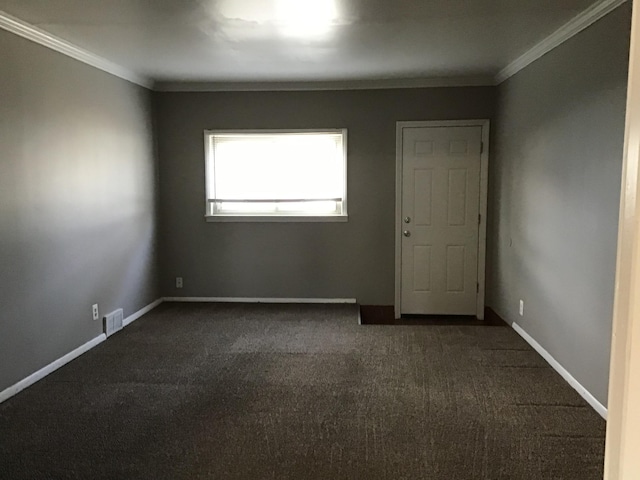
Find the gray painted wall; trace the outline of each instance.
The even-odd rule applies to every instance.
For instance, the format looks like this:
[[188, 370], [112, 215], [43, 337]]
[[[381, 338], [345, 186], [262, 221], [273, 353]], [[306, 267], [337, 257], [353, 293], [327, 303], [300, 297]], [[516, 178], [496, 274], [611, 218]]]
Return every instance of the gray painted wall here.
[[[607, 395], [620, 185], [624, 130], [631, 1], [499, 86], [496, 132], [490, 171], [489, 265], [488, 302], [502, 317], [523, 327], [605, 406]], [[518, 315], [519, 298], [525, 301], [524, 317]]]
[[[443, 88], [404, 90], [240, 93], [156, 93], [155, 100], [160, 164], [161, 230], [161, 288], [164, 296], [355, 298], [363, 304], [391, 305], [394, 301], [395, 123], [404, 120], [491, 118], [495, 88], [483, 88]], [[281, 128], [337, 128], [348, 127], [348, 186], [349, 222], [342, 223], [206, 223], [204, 217], [204, 158], [203, 133], [204, 129]], [[184, 289], [175, 289], [175, 276], [184, 277]]]
[[122, 306], [126, 317], [157, 298], [155, 259], [156, 215], [156, 169], [150, 120], [150, 92], [16, 36], [0, 30], [0, 222], [0, 391], [6, 388], [100, 334], [101, 322], [91, 320], [91, 305], [98, 302], [103, 314]]
[[[90, 304], [99, 302], [102, 314], [122, 306], [127, 316], [161, 295], [259, 297], [354, 297], [364, 304], [393, 304], [394, 282], [395, 121], [493, 117], [495, 88], [469, 88], [310, 92], [214, 93], [154, 93], [160, 178], [159, 193], [160, 212], [156, 212], [156, 178], [149, 92], [6, 32], [0, 33], [0, 287], [0, 391], [98, 335], [102, 326], [90, 318]], [[519, 323], [604, 404], [606, 397], [624, 115], [630, 3], [525, 69], [498, 88], [498, 120], [491, 162], [488, 301], [505, 319]], [[337, 128], [349, 128], [349, 221], [345, 223], [205, 223], [203, 129], [280, 128]], [[156, 215], [160, 213], [160, 272], [156, 271]], [[525, 317], [517, 316], [518, 299], [525, 299]], [[174, 289], [175, 276], [184, 276], [185, 288]]]

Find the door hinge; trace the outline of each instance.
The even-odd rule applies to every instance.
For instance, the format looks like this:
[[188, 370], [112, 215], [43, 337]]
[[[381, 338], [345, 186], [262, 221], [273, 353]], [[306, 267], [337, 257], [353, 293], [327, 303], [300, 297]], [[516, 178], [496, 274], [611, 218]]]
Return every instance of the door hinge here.
[[481, 142], [481, 152], [479, 153], [483, 154], [484, 152], [484, 142]]
[[475, 284], [477, 285], [477, 293], [479, 293], [479, 283]]
[[478, 217], [478, 225], [482, 224], [481, 223], [481, 214], [479, 214]]

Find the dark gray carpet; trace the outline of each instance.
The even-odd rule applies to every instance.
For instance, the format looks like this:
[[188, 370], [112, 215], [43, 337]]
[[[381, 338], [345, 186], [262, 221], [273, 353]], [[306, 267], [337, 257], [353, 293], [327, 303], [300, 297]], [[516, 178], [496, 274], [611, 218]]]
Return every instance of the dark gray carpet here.
[[356, 306], [301, 306], [164, 304], [101, 345], [0, 406], [0, 477], [4, 479], [416, 479], [456, 480], [473, 479], [602, 479], [605, 423], [511, 328], [467, 326], [358, 326]]

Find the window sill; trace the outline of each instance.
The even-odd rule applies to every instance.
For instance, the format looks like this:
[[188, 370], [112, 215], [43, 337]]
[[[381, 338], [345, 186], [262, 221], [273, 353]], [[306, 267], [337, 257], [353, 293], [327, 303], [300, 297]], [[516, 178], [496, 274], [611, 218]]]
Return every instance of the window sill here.
[[249, 222], [253, 223], [270, 222], [315, 222], [319, 223], [328, 222], [348, 222], [348, 215], [312, 216], [314, 215], [290, 215], [286, 216], [268, 215], [259, 216], [253, 215], [206, 215], [205, 218], [206, 222]]

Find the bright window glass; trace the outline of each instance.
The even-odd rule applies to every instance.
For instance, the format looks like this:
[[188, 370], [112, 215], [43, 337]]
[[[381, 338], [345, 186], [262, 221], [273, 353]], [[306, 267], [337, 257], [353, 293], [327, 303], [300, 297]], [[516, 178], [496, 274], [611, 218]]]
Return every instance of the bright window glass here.
[[346, 216], [346, 130], [323, 131], [233, 132], [206, 132], [207, 216]]

